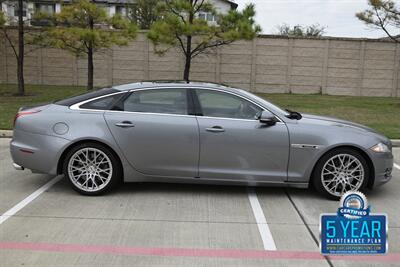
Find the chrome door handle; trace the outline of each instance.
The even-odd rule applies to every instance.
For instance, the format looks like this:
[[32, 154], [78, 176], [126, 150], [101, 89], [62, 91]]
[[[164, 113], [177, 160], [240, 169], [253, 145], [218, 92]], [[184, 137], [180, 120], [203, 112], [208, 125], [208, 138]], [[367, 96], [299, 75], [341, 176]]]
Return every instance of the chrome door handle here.
[[128, 121], [123, 121], [115, 124], [117, 127], [126, 128], [134, 127], [134, 123], [133, 125], [132, 122]]
[[206, 128], [206, 131], [213, 132], [217, 132], [215, 133], [220, 132], [225, 132], [225, 129], [223, 127], [219, 126], [212, 126], [214, 127]]

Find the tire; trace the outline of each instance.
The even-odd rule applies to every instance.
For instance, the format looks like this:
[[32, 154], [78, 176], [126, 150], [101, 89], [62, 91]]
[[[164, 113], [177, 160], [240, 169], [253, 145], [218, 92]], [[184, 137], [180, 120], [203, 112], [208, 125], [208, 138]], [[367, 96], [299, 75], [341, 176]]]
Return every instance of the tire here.
[[344, 193], [348, 191], [363, 191], [367, 186], [370, 175], [370, 169], [364, 156], [354, 149], [348, 148], [337, 148], [328, 152], [320, 158], [315, 167], [312, 176], [312, 183], [316, 190], [327, 198], [334, 200], [339, 200]]
[[74, 190], [84, 195], [100, 195], [107, 192], [116, 186], [121, 181], [122, 173], [122, 167], [118, 157], [116, 156], [114, 152], [105, 146], [97, 143], [89, 142], [85, 143], [82, 143], [72, 148], [66, 155], [63, 166], [63, 172], [65, 176]]

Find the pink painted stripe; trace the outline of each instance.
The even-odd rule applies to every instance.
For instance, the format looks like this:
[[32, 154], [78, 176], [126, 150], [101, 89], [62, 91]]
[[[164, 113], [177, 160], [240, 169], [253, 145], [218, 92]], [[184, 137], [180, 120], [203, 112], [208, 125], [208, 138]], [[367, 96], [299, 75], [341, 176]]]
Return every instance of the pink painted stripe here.
[[[81, 253], [124, 255], [138, 255], [161, 256], [186, 257], [199, 257], [220, 258], [251, 259], [306, 260], [324, 260], [324, 257], [318, 252], [292, 251], [276, 251], [254, 250], [224, 249], [198, 249], [176, 248], [139, 247], [100, 246], [71, 244], [32, 243], [0, 242], [0, 250], [20, 250], [35, 251], [58, 252]], [[400, 253], [393, 253], [381, 256], [329, 256], [330, 259], [335, 260], [366, 261], [387, 262], [400, 262]]]

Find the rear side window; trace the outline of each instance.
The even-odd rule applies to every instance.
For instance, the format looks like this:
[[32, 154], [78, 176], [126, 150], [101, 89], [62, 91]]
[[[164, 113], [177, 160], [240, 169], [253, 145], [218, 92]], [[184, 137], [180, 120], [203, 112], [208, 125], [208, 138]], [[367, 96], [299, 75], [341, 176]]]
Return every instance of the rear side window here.
[[102, 89], [94, 91], [75, 96], [55, 102], [54, 104], [66, 106], [70, 106], [78, 103], [84, 101], [101, 96], [110, 94], [114, 93], [119, 92], [118, 90], [111, 88], [104, 88], [106, 89]]
[[148, 89], [150, 90], [135, 91], [124, 101], [122, 109], [125, 111], [133, 112], [156, 113], [174, 114], [187, 115], [187, 97], [185, 89]]
[[111, 96], [102, 97], [102, 98], [88, 102], [79, 106], [79, 108], [87, 109], [106, 110], [111, 109], [112, 106], [121, 98], [123, 94], [122, 93], [120, 94], [115, 94]]

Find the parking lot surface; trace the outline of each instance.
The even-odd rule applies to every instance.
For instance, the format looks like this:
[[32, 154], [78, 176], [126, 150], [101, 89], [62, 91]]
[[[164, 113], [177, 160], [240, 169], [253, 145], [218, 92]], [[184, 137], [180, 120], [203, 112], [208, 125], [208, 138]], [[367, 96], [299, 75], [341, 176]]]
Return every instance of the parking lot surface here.
[[[373, 212], [387, 213], [389, 220], [389, 254], [385, 256], [359, 257], [324, 257], [319, 254], [318, 242], [319, 230], [319, 217], [321, 213], [335, 213], [339, 202], [324, 199], [312, 190], [290, 189], [270, 187], [252, 189], [238, 186], [223, 186], [150, 183], [126, 184], [104, 196], [90, 197], [80, 195], [71, 189], [64, 178], [32, 173], [28, 170], [18, 171], [13, 169], [8, 149], [10, 139], [0, 138], [0, 216], [0, 261], [2, 266], [65, 265], [100, 266], [292, 266], [399, 266], [400, 258], [400, 169], [394, 168], [392, 182], [367, 193], [367, 197]], [[395, 148], [395, 162], [400, 166], [400, 148]]]

